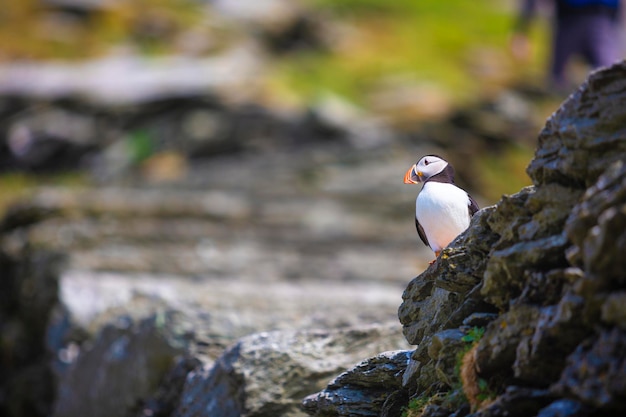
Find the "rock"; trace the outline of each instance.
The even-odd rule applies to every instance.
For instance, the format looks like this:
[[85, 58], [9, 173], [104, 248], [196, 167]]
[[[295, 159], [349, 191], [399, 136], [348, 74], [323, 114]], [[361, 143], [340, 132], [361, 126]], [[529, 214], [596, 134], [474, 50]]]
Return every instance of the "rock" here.
[[261, 36], [270, 51], [275, 52], [285, 52], [310, 49], [318, 49], [324, 46], [324, 32], [328, 29], [326, 25], [322, 26], [322, 21], [311, 8], [304, 7], [302, 3], [282, 0], [263, 0], [253, 3], [245, 4], [234, 3], [222, 0], [216, 0], [211, 3], [213, 9], [228, 19], [232, 19], [238, 22], [238, 25], [246, 29], [252, 35]]
[[485, 304], [480, 295], [481, 286], [480, 277], [484, 271], [490, 248], [490, 242], [494, 242], [499, 237], [491, 229], [488, 223], [494, 212], [494, 208], [489, 207], [480, 211], [473, 217], [471, 225], [467, 232], [458, 237], [449, 247], [445, 249], [439, 259], [422, 274], [412, 281], [403, 294], [403, 302], [398, 312], [405, 336], [410, 343], [420, 345], [413, 354], [409, 367], [411, 375], [405, 375], [408, 384], [418, 384], [421, 391], [440, 381], [440, 376], [447, 372], [446, 383], [452, 383], [456, 378], [448, 373], [455, 367], [451, 364], [456, 360], [455, 354], [459, 351], [458, 342], [444, 350], [448, 353], [443, 358], [433, 357], [427, 354], [437, 332], [458, 328], [469, 315], [479, 312], [492, 313], [493, 307]]
[[245, 44], [219, 55], [203, 59], [186, 57], [178, 57], [142, 58], [128, 55], [110, 56], [97, 60], [76, 64], [57, 63], [31, 64], [23, 63], [5, 64], [2, 69], [3, 77], [0, 87], [0, 94], [10, 96], [33, 97], [43, 100], [70, 97], [82, 97], [94, 103], [127, 104], [136, 104], [149, 102], [171, 96], [174, 90], [178, 96], [197, 96], [199, 91], [223, 90], [248, 83], [259, 69], [260, 64], [258, 55]]
[[449, 329], [437, 333], [433, 336], [428, 348], [428, 355], [435, 363], [435, 372], [439, 380], [448, 385], [452, 386], [459, 383], [458, 377], [456, 374], [456, 369], [458, 366], [458, 356], [466, 344], [464, 340], [465, 333], [458, 329]]
[[[515, 377], [535, 386], [546, 386], [558, 378], [564, 365], [564, 359], [575, 347], [581, 339], [585, 337], [591, 330], [583, 318], [583, 310], [586, 306], [582, 297], [570, 293], [564, 295], [558, 305], [542, 308], [537, 319], [533, 336], [525, 336], [518, 345], [516, 355], [516, 360], [513, 366]], [[560, 341], [555, 346], [555, 340]]]
[[494, 417], [499, 416], [522, 417], [535, 415], [539, 410], [547, 405], [553, 398], [547, 390], [541, 390], [515, 386], [509, 386], [506, 391], [491, 403], [480, 410], [470, 415], [473, 417]]
[[485, 327], [499, 316], [495, 313], [484, 313], [480, 312], [478, 313], [473, 313], [466, 317], [463, 321], [463, 325], [471, 328], [476, 327]]
[[[50, 415], [51, 402], [54, 397], [54, 380], [51, 353], [48, 349], [48, 339], [47, 322], [52, 319], [57, 300], [58, 276], [63, 264], [64, 257], [58, 253], [38, 250], [30, 247], [18, 247], [10, 245], [1, 239], [0, 254], [0, 269], [2, 276], [0, 284], [0, 365], [3, 371], [0, 375], [0, 414], [18, 417]], [[5, 223], [5, 227], [12, 226]]]
[[621, 327], [622, 329], [626, 329], [626, 291], [618, 291], [609, 295], [602, 306], [601, 316], [603, 321], [610, 325], [615, 325]]
[[623, 160], [623, 155], [626, 150], [626, 128], [623, 124], [623, 108], [626, 98], [623, 93], [626, 81], [623, 77], [626, 63], [621, 62], [603, 70], [593, 73], [581, 87], [571, 96], [562, 105], [548, 120], [538, 139], [539, 145], [535, 157], [528, 167], [527, 172], [535, 184], [557, 183], [574, 188], [583, 189], [592, 185], [612, 162]]
[[67, 109], [53, 109], [45, 110], [27, 111], [12, 118], [6, 137], [6, 142], [17, 168], [28, 171], [39, 172], [83, 169], [88, 167], [89, 159], [93, 157], [97, 149], [93, 140], [97, 133], [98, 125], [98, 119], [87, 112]]
[[590, 408], [603, 413], [612, 414], [623, 413], [626, 409], [626, 358], [624, 354], [626, 350], [626, 334], [622, 329], [614, 328], [612, 330], [602, 331], [599, 337], [595, 336], [582, 342], [567, 359], [567, 363], [558, 382], [551, 387], [551, 391], [558, 395], [572, 397]]
[[472, 220], [473, 226], [467, 234], [463, 234], [456, 239], [454, 245], [443, 251], [442, 261], [445, 265], [441, 270], [437, 271], [435, 282], [436, 286], [455, 293], [466, 294], [480, 283], [480, 278], [486, 266], [485, 259], [497, 237], [493, 232], [488, 222], [493, 212], [493, 207], [486, 207], [476, 214]]
[[[306, 394], [320, 390], [328, 379], [352, 364], [361, 357], [402, 345], [393, 326], [373, 326], [365, 328], [330, 332], [326, 331], [274, 332], [256, 334], [243, 338], [223, 354], [211, 370], [206, 369], [190, 374], [184, 388], [179, 406], [174, 415], [180, 417], [197, 417], [206, 415], [235, 416], [301, 416], [305, 414], [300, 411], [300, 402]], [[361, 378], [361, 385], [368, 383], [375, 386], [391, 376], [386, 371], [389, 367], [377, 369], [374, 362], [370, 365], [362, 365], [371, 371]], [[400, 377], [399, 368], [393, 372], [397, 381]], [[393, 388], [400, 387], [398, 381]], [[379, 398], [381, 405], [385, 398]], [[404, 352], [404, 364], [407, 357]]]
[[476, 317], [488, 318], [483, 336], [472, 342], [475, 346], [473, 377], [478, 387], [471, 401], [473, 416], [581, 415], [612, 414], [624, 412], [624, 400], [623, 293], [626, 245], [626, 133], [622, 122], [624, 117], [626, 62], [597, 72], [551, 116], [540, 135], [536, 156], [527, 169], [534, 184], [511, 196], [505, 196], [494, 206], [479, 212], [468, 229], [445, 249], [437, 262], [412, 281], [405, 290], [399, 316], [407, 341], [417, 345], [403, 377], [403, 388], [411, 396], [428, 400], [424, 415], [464, 413], [460, 404], [445, 403], [437, 398], [456, 394], [459, 385], [456, 367], [465, 366], [444, 353], [460, 351], [464, 332], [469, 336], [468, 324]]
[[[401, 388], [401, 376], [405, 369], [411, 353], [407, 351], [395, 351], [382, 353], [375, 357], [365, 360], [337, 377], [321, 392], [305, 398], [303, 402], [303, 407], [307, 414], [314, 416], [379, 416], [385, 403], [392, 392], [397, 391]], [[393, 399], [397, 402], [398, 398]]]
[[140, 411], [135, 414], [137, 417], [150, 416], [172, 416], [179, 403], [184, 385], [189, 374], [208, 365], [199, 360], [198, 358], [190, 356], [176, 358], [176, 363], [163, 379], [155, 393], [144, 401]]
[[[494, 241], [497, 237], [488, 226], [487, 222], [493, 211], [491, 207], [478, 212], [472, 219], [472, 225], [467, 233], [461, 235], [447, 248], [443, 251], [442, 255], [436, 263], [431, 266], [422, 274], [411, 281], [403, 294], [403, 302], [398, 311], [400, 321], [403, 325], [403, 331], [410, 344], [420, 344], [423, 338], [430, 336], [435, 332], [446, 328], [446, 323], [452, 318], [456, 318], [459, 326], [465, 317], [458, 317], [453, 314], [458, 309], [463, 312], [462, 298], [456, 294], [466, 294], [478, 284], [485, 267], [486, 256], [490, 248], [490, 242]], [[467, 315], [475, 312], [470, 310]]]
[[[334, 145], [348, 151], [382, 148], [392, 142], [394, 134], [382, 119], [377, 118], [337, 97], [329, 96], [308, 107], [287, 111], [260, 104], [243, 104], [229, 97], [230, 93], [214, 91], [218, 86], [180, 87], [178, 83], [190, 84], [203, 83], [212, 76], [199, 80], [179, 74], [196, 61], [171, 64], [177, 69], [170, 69], [167, 61], [148, 64], [147, 78], [155, 77], [155, 82], [140, 83], [142, 88], [129, 88], [122, 80], [134, 78], [143, 65], [111, 58], [112, 62], [85, 63], [77, 67], [46, 65], [34, 67], [1, 68], [11, 81], [7, 84], [0, 80], [0, 116], [5, 116], [7, 123], [0, 127], [0, 170], [18, 169], [39, 172], [58, 170], [85, 171], [99, 181], [108, 183], [128, 177], [138, 178], [138, 173], [150, 174], [148, 160], [163, 155], [176, 155], [185, 162], [194, 164], [221, 156], [246, 153], [257, 158], [261, 154], [292, 153], [312, 145]], [[188, 170], [180, 170], [177, 183], [190, 182]], [[102, 86], [97, 79], [119, 79], [122, 84]], [[214, 71], [213, 64], [206, 63], [207, 71]], [[83, 80], [77, 80], [76, 71], [83, 73]], [[55, 89], [49, 91], [46, 78]], [[149, 75], [155, 68], [160, 68], [156, 74]], [[177, 91], [171, 94], [168, 84]], [[237, 92], [251, 90], [234, 88]]]
[[516, 358], [516, 352], [525, 335], [532, 335], [533, 329], [540, 313], [538, 309], [532, 306], [524, 305], [513, 306], [508, 312], [501, 315], [487, 326], [485, 333], [478, 343], [476, 355], [477, 361], [477, 367], [484, 373], [495, 373], [502, 372], [510, 374], [510, 369]]
[[[537, 205], [537, 189], [526, 189], [512, 197], [505, 197], [494, 213], [491, 223], [493, 229], [502, 233], [500, 240], [495, 244], [487, 262], [482, 290], [482, 294], [486, 300], [500, 308], [504, 308], [510, 301], [520, 295], [530, 277], [528, 265], [533, 265], [535, 270], [549, 270], [555, 268], [567, 266], [564, 255], [564, 251], [567, 246], [567, 240], [562, 232], [551, 234], [537, 239], [535, 234], [530, 235], [526, 232], [537, 221], [532, 213], [532, 207]], [[550, 205], [550, 200], [543, 199], [543, 204]], [[510, 224], [509, 231], [505, 232], [506, 224]], [[515, 204], [515, 209], [510, 211], [511, 204]], [[562, 217], [561, 224], [566, 220]]]
[[576, 206], [567, 221], [566, 230], [568, 236], [575, 245], [567, 251], [569, 261], [578, 266], [582, 266], [594, 276], [603, 281], [610, 281], [615, 280], [619, 283], [625, 283], [622, 272], [626, 265], [622, 255], [626, 247], [626, 243], [622, 232], [626, 223], [626, 171], [626, 165], [622, 160], [610, 165], [604, 174], [598, 178], [597, 182], [586, 191], [580, 204]]
[[57, 417], [83, 416], [86, 414], [94, 416], [106, 416], [136, 413], [149, 396], [155, 392], [162, 380], [174, 365], [177, 357], [186, 351], [185, 334], [172, 334], [173, 326], [167, 322], [173, 320], [167, 312], [135, 323], [121, 318], [116, 324], [104, 327], [93, 342], [93, 346], [85, 347], [60, 379], [58, 391], [53, 415]]
[[583, 405], [576, 401], [568, 399], [563, 399], [555, 401], [538, 412], [537, 417], [581, 417], [589, 415], [589, 411], [585, 409]]

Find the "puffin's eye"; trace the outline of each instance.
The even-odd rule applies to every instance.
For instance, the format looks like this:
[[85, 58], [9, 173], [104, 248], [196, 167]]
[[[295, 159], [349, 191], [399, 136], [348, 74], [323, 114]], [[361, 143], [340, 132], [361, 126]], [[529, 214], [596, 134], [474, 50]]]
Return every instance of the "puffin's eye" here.
[[428, 160], [424, 160], [424, 165], [429, 165], [429, 161]]

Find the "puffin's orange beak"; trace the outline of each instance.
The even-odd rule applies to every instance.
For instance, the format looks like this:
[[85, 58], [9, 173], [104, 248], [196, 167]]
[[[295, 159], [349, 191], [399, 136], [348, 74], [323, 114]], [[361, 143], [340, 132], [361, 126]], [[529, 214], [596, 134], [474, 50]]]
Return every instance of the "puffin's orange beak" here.
[[414, 164], [405, 174], [404, 179], [404, 183], [407, 184], [417, 184], [422, 181], [421, 180], [422, 173], [418, 171], [416, 173], [415, 169], [415, 165]]

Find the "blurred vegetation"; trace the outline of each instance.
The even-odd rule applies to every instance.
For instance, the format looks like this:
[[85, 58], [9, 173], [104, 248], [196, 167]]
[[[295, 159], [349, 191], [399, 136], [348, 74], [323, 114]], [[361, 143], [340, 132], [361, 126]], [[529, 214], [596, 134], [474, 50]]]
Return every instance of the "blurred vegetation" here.
[[38, 0], [7, 1], [0, 10], [0, 60], [43, 60], [56, 59], [75, 60], [95, 57], [109, 52], [112, 47], [123, 45], [131, 45], [144, 54], [170, 53], [174, 49], [177, 36], [195, 26], [202, 24], [205, 17], [200, 8], [200, 3], [188, 0], [151, 0], [103, 1], [103, 5], [99, 12], [89, 14], [77, 8], [74, 14], [53, 12], [52, 3]]
[[[314, 101], [321, 92], [333, 92], [367, 108], [370, 93], [396, 78], [409, 79], [419, 83], [432, 83], [456, 100], [469, 100], [482, 90], [498, 87], [525, 74], [540, 75], [543, 71], [547, 43], [545, 25], [534, 31], [535, 58], [521, 66], [515, 64], [508, 53], [508, 42], [514, 18], [514, 1], [490, 0], [471, 2], [460, 0], [439, 1], [435, 0], [302, 0], [306, 7], [322, 16], [322, 30], [329, 46], [326, 50], [305, 49], [274, 57], [267, 86], [300, 103]], [[87, 15], [51, 12], [50, 3], [40, 0], [8, 1], [0, 11], [0, 61], [61, 59], [76, 60], [101, 56], [119, 48], [128, 48], [145, 55], [184, 53], [184, 37], [190, 33], [207, 38], [206, 42], [213, 46], [201, 52], [210, 54], [246, 28], [236, 27], [213, 14], [207, 3], [195, 0], [141, 0], [103, 1], [99, 12]]]
[[521, 144], [506, 149], [502, 153], [482, 155], [481, 160], [478, 162], [482, 169], [479, 173], [479, 180], [481, 184], [481, 195], [487, 201], [491, 203], [495, 203], [501, 198], [502, 194], [511, 194], [517, 192], [522, 188], [532, 184], [526, 173], [526, 168], [533, 156], [535, 150]]
[[532, 33], [535, 46], [533, 59], [524, 66], [517, 65], [509, 55], [508, 44], [515, 17], [515, 4], [498, 0], [471, 2], [460, 0], [399, 0], [391, 2], [384, 0], [307, 0], [315, 7], [323, 10], [345, 25], [331, 42], [337, 46], [328, 53], [302, 53], [283, 60], [281, 70], [295, 91], [304, 92], [307, 97], [315, 96], [320, 89], [328, 89], [350, 98], [359, 103], [367, 103], [367, 93], [387, 79], [400, 76], [421, 83], [433, 83], [456, 100], [470, 100], [485, 89], [496, 88], [526, 75], [540, 76], [543, 71], [547, 44], [545, 23]]
[[11, 205], [22, 198], [27, 198], [34, 189], [44, 186], [58, 186], [79, 187], [87, 184], [88, 180], [84, 175], [77, 173], [61, 173], [52, 175], [38, 176], [29, 173], [13, 172], [0, 175], [0, 218]]
[[[300, 0], [318, 21], [324, 47], [296, 49], [271, 55], [268, 70], [259, 76], [268, 96], [282, 104], [309, 105], [330, 96], [337, 96], [375, 114], [383, 114], [385, 105], [380, 97], [395, 89], [401, 97], [393, 96], [391, 101], [408, 97], [413, 101], [424, 92], [421, 108], [437, 107], [442, 100], [444, 108], [470, 104], [521, 80], [542, 80], [547, 52], [547, 22], [541, 20], [532, 32], [533, 58], [521, 65], [510, 56], [508, 44], [515, 17], [515, 0], [487, 0], [476, 2], [461, 0]], [[199, 0], [137, 0], [103, 1], [98, 13], [59, 13], [44, 0], [7, 1], [0, 10], [0, 62], [18, 61], [79, 60], [97, 58], [121, 49], [149, 56], [189, 53], [207, 56], [218, 52], [236, 40], [257, 35], [250, 28], [222, 19], [211, 10], [210, 3]], [[501, 155], [484, 156], [480, 164], [486, 169], [478, 175], [491, 192], [486, 198], [497, 199], [502, 192], [512, 192], [529, 183], [523, 169], [532, 156], [532, 150], [521, 146], [514, 149], [505, 149]], [[25, 175], [0, 177], [0, 211], [7, 200], [40, 182]], [[203, 48], [189, 50], [188, 37], [203, 38]], [[141, 151], [146, 143], [139, 134], [131, 143]], [[413, 125], [421, 116], [411, 113], [404, 119]]]

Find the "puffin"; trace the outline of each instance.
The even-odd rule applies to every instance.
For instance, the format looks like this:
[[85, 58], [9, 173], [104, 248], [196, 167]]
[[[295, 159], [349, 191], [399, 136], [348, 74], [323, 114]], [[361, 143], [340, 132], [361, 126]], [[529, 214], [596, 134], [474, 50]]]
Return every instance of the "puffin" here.
[[415, 222], [418, 234], [421, 240], [434, 251], [436, 257], [438, 257], [442, 249], [461, 233], [468, 228], [471, 218], [479, 209], [475, 200], [464, 190], [454, 184], [454, 167], [438, 155], [425, 155], [418, 162], [408, 169], [404, 177], [404, 184], [424, 184], [416, 199]]

